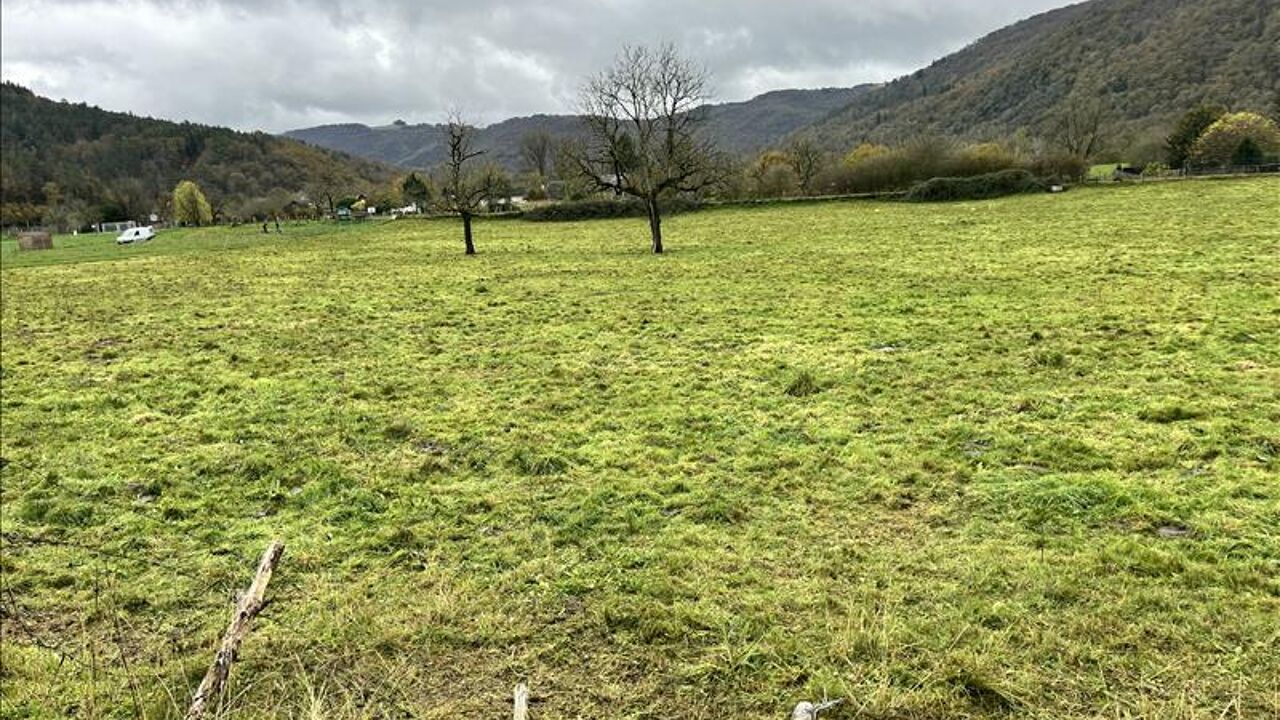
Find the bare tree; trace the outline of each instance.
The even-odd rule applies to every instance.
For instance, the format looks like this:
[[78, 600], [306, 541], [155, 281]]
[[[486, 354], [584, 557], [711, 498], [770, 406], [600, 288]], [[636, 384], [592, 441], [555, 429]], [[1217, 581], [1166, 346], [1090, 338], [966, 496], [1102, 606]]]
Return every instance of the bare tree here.
[[520, 156], [529, 169], [537, 174], [540, 179], [545, 179], [551, 166], [554, 147], [554, 141], [550, 133], [545, 130], [533, 130], [523, 136], [520, 146]]
[[1101, 101], [1097, 99], [1074, 98], [1068, 101], [1059, 112], [1058, 117], [1051, 123], [1051, 140], [1071, 155], [1087, 160], [1091, 158], [1101, 151], [1106, 140], [1106, 112]]
[[107, 189], [108, 197], [119, 207], [126, 219], [144, 221], [152, 210], [152, 201], [143, 182], [136, 178], [125, 178], [112, 183]]
[[333, 167], [332, 163], [324, 162], [314, 175], [312, 181], [307, 190], [307, 194], [310, 200], [315, 203], [316, 207], [331, 216], [336, 212], [336, 201], [342, 190], [342, 184]]
[[492, 181], [489, 170], [485, 168], [476, 169], [474, 160], [483, 155], [484, 151], [475, 149], [473, 145], [476, 129], [464, 121], [460, 113], [454, 111], [449, 117], [445, 129], [449, 157], [441, 169], [439, 182], [440, 192], [436, 200], [438, 208], [445, 212], [458, 215], [463, 220], [465, 254], [472, 255], [476, 253], [473, 239], [472, 220], [488, 198]]
[[679, 55], [674, 46], [667, 44], [654, 49], [641, 46], [625, 47], [610, 68], [588, 81], [582, 90], [580, 102], [589, 137], [572, 152], [579, 173], [597, 189], [640, 198], [647, 207], [653, 253], [663, 253], [659, 200], [666, 195], [704, 191], [718, 182], [721, 168], [712, 144], [696, 132], [704, 116], [700, 109], [707, 99], [707, 72]]
[[811, 195], [813, 182], [818, 173], [822, 170], [824, 156], [821, 150], [808, 138], [797, 138], [791, 142], [787, 150], [788, 161], [796, 175], [801, 193], [804, 197]]

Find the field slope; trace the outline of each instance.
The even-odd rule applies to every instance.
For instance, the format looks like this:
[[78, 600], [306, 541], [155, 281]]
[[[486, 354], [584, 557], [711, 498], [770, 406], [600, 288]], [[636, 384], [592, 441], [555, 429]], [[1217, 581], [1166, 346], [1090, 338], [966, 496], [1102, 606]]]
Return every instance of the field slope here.
[[503, 717], [515, 682], [530, 682], [537, 718], [779, 718], [800, 698], [848, 697], [830, 718], [1267, 718], [1280, 706], [1280, 230], [1280, 182], [1267, 179], [1171, 183], [939, 206], [854, 202], [710, 211], [669, 220], [670, 255], [648, 256], [642, 221], [549, 225], [504, 221], [478, 224], [479, 257], [465, 259], [452, 222], [302, 228], [262, 241], [249, 229], [175, 232], [137, 250], [85, 246], [3, 257], [3, 621], [1, 713], [6, 717], [167, 717], [199, 676], [256, 555], [277, 535], [289, 544], [267, 609], [242, 650], [229, 717]]

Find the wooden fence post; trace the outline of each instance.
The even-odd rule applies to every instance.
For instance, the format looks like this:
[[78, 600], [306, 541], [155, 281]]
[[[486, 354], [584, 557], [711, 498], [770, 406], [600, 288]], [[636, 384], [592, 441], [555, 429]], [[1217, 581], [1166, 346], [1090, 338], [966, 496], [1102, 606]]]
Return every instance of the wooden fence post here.
[[514, 705], [513, 716], [514, 720], [528, 720], [528, 709], [529, 691], [527, 687], [523, 682], [516, 685], [514, 692]]
[[252, 584], [239, 601], [232, 619], [224, 634], [218, 651], [213, 662], [193, 696], [185, 720], [196, 720], [204, 716], [211, 702], [215, 702], [220, 696], [228, 678], [231, 666], [236, 658], [240, 644], [247, 633], [251, 621], [263, 609], [266, 589], [272, 574], [284, 550], [284, 545], [277, 539], [265, 551], [260, 561]]

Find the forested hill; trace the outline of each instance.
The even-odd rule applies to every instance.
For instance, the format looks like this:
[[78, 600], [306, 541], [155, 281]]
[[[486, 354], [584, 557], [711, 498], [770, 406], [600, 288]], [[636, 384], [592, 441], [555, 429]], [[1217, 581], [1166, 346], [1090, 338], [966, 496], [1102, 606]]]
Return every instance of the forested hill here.
[[1094, 0], [1040, 15], [998, 31], [920, 71], [856, 98], [844, 109], [806, 130], [832, 147], [847, 147], [863, 141], [896, 142], [925, 132], [976, 139], [999, 138], [1018, 131], [1041, 132], [1068, 108], [1084, 102], [1098, 105], [1119, 135], [1130, 137], [1159, 132], [1175, 118], [1201, 102], [1214, 102], [1236, 109], [1266, 110], [1280, 88], [1280, 0]]
[[4, 224], [47, 221], [51, 209], [64, 215], [59, 224], [86, 224], [102, 220], [137, 219], [161, 209], [178, 181], [191, 178], [204, 189], [215, 209], [227, 214], [250, 214], [254, 205], [268, 198], [274, 207], [305, 195], [354, 194], [389, 179], [394, 171], [386, 166], [263, 133], [244, 133], [223, 128], [151, 119], [43, 98], [22, 87], [6, 82], [0, 89], [0, 175], [3, 194]]
[[[786, 90], [768, 93], [744, 102], [711, 105], [706, 107], [707, 116], [704, 130], [724, 151], [747, 156], [780, 142], [792, 133], [830, 114], [869, 90], [871, 86], [807, 90]], [[408, 168], [431, 168], [444, 159], [443, 130], [440, 125], [394, 123], [386, 126], [372, 127], [360, 124], [331, 125], [290, 131], [287, 136], [312, 144]], [[572, 136], [582, 131], [580, 118], [570, 115], [535, 115], [507, 120], [483, 128], [477, 136], [477, 146], [485, 151], [488, 158], [512, 170], [521, 170], [520, 145], [525, 136], [534, 132], [545, 132], [557, 137]]]

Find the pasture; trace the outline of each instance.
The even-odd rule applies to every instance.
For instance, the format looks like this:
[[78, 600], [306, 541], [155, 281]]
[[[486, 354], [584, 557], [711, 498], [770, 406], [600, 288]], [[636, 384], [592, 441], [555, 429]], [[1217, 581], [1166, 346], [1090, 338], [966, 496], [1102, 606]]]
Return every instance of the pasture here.
[[174, 717], [210, 660], [237, 590], [271, 537], [284, 538], [287, 552], [235, 669], [226, 718], [496, 718], [508, 716], [512, 685], [530, 683], [534, 718], [782, 718], [799, 699], [847, 698], [828, 718], [1259, 718], [1280, 715], [1280, 180], [1255, 179], [1148, 184], [946, 205], [851, 202], [715, 210], [666, 219], [668, 255], [649, 256], [644, 219], [575, 223], [477, 222], [478, 257], [463, 257], [459, 225], [441, 220], [294, 228], [267, 238], [250, 227], [173, 231], [138, 249], [82, 236], [41, 254], [3, 248], [2, 477], [3, 717]]

